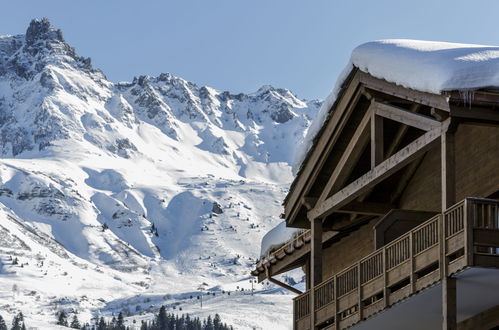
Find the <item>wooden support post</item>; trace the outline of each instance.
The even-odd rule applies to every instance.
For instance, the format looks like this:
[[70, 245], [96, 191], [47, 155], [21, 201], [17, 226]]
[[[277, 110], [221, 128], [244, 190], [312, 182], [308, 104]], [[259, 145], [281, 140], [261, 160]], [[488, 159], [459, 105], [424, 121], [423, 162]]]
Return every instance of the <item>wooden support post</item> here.
[[448, 130], [442, 133], [441, 140], [441, 210], [442, 208], [440, 241], [441, 247], [441, 265], [442, 291], [442, 311], [443, 315], [442, 330], [453, 330], [457, 329], [457, 311], [456, 288], [456, 279], [449, 276], [447, 267], [448, 261], [446, 247], [446, 221], [444, 211], [455, 203], [456, 190], [455, 189], [455, 155], [454, 134]]
[[383, 137], [383, 118], [376, 115], [375, 111], [372, 111], [371, 116], [371, 170], [383, 161], [384, 154]]
[[455, 149], [454, 134], [448, 131], [442, 134], [441, 141], [441, 176], [442, 190], [442, 213], [444, 211], [455, 203], [456, 190], [455, 189]]
[[312, 237], [311, 248], [311, 279], [310, 302], [310, 312], [311, 328], [312, 330], [316, 329], [315, 326], [315, 287], [322, 282], [322, 238], [323, 226], [322, 219], [318, 218], [315, 218], [310, 220], [311, 224]]
[[309, 258], [306, 262], [305, 266], [306, 268], [306, 280], [305, 278], [306, 284], [306, 290], [310, 290], [311, 286], [311, 263]]
[[322, 281], [322, 234], [323, 228], [322, 219], [316, 218], [311, 221], [312, 233], [312, 244], [311, 249], [312, 255], [311, 262], [312, 282], [312, 286], [318, 286]]
[[457, 311], [456, 282], [456, 278], [446, 276], [442, 283], [443, 305], [443, 321], [442, 330], [457, 330]]

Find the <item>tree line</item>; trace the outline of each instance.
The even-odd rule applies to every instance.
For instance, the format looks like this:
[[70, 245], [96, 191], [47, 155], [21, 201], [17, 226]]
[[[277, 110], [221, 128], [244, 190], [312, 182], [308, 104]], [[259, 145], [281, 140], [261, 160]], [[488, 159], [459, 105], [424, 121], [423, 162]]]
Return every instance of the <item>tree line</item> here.
[[[171, 313], [167, 313], [165, 306], [162, 306], [152, 321], [142, 321], [140, 325], [140, 330], [233, 330], [233, 327], [223, 323], [219, 315], [210, 316], [202, 320], [198, 317], [190, 317], [187, 313], [180, 316]], [[130, 330], [130, 327], [125, 325], [123, 313], [119, 313], [118, 317], [113, 317], [110, 321], [101, 316], [96, 325], [80, 324], [76, 314], [69, 321], [69, 316], [66, 312], [62, 311], [57, 313], [56, 324], [74, 329], [89, 330]], [[9, 329], [4, 319], [0, 316], [0, 330], [26, 330], [23, 313], [19, 312], [12, 320], [12, 325]]]

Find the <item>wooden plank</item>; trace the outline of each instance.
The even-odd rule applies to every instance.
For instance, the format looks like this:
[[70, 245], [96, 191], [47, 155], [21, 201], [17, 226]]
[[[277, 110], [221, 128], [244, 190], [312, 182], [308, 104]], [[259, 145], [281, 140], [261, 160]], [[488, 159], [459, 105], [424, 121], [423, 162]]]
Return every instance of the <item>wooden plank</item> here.
[[429, 131], [436, 128], [440, 126], [440, 122], [430, 117], [421, 114], [415, 113], [405, 109], [391, 105], [379, 102], [375, 102], [375, 111], [376, 115], [381, 116], [394, 121], [420, 129], [425, 131]]
[[474, 256], [475, 265], [481, 267], [486, 267], [499, 268], [499, 256], [497, 255], [484, 254], [480, 253], [475, 253]]
[[308, 212], [309, 219], [322, 218], [330, 214], [344, 206], [363, 193], [396, 172], [406, 165], [424, 154], [428, 150], [433, 147], [434, 143], [440, 138], [443, 127], [446, 129], [449, 122], [447, 120], [443, 126], [426, 133], [408, 145], [373, 169], [362, 176], [341, 190], [317, 205], [316, 207]]
[[483, 228], [479, 229], [473, 229], [473, 241], [474, 245], [480, 246], [495, 247], [499, 247], [499, 230], [497, 229], [488, 229]]
[[368, 88], [387, 94], [418, 103], [441, 109], [446, 111], [450, 111], [448, 101], [446, 96], [409, 89], [374, 77], [367, 73], [359, 71], [359, 76], [360, 82]]
[[379, 103], [374, 101], [370, 104], [372, 105], [374, 104], [375, 111], [371, 111], [371, 130], [370, 128], [371, 134], [371, 170], [378, 165], [383, 161], [384, 157], [384, 153], [383, 124], [383, 118], [375, 114], [377, 110], [376, 104]]
[[484, 108], [479, 108], [473, 107], [467, 108], [452, 106], [450, 114], [454, 117], [468, 121], [485, 122], [490, 123], [494, 123], [499, 124], [499, 111], [494, 109]]
[[369, 108], [360, 123], [340, 159], [322, 192], [319, 198], [319, 202], [323, 201], [333, 192], [334, 192], [342, 187], [353, 169], [354, 164], [357, 162], [361, 155], [363, 150], [369, 139], [368, 131], [368, 125], [371, 118], [372, 109]]

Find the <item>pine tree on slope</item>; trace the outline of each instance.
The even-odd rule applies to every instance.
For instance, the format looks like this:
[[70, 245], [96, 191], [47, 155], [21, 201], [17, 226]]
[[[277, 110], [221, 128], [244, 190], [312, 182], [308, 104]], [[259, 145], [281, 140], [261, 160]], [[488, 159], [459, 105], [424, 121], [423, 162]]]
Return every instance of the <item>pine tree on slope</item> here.
[[25, 330], [26, 328], [24, 322], [24, 317], [22, 312], [19, 312], [19, 314], [15, 316], [12, 322], [12, 326], [11, 330]]
[[68, 327], [67, 315], [64, 311], [60, 311], [58, 315], [58, 319], [56, 324], [59, 325]]
[[5, 322], [1, 315], [0, 316], [0, 330], [7, 330], [7, 327]]
[[80, 329], [81, 327], [81, 326], [78, 319], [76, 313], [73, 317], [72, 322], [71, 320], [70, 328], [76, 329]]

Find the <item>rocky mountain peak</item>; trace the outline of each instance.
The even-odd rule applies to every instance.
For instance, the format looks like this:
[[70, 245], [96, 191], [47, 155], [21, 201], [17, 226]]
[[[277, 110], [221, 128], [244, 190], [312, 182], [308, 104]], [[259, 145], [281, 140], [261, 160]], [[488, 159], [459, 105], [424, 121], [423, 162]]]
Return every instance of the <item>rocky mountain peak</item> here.
[[33, 19], [30, 24], [26, 32], [25, 39], [27, 45], [33, 45], [39, 41], [43, 41], [50, 40], [55, 41], [64, 42], [61, 30], [54, 28], [48, 18], [42, 18], [41, 20]]

